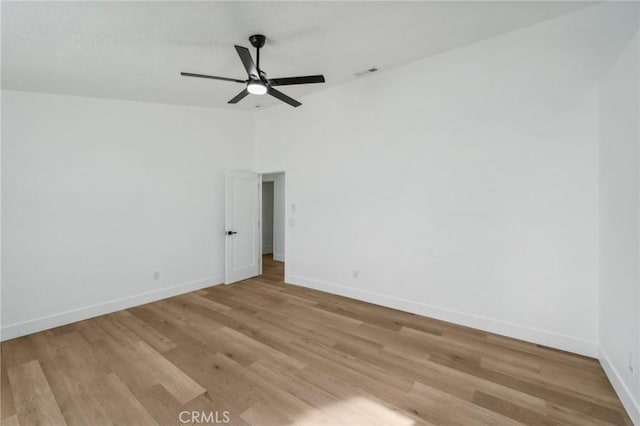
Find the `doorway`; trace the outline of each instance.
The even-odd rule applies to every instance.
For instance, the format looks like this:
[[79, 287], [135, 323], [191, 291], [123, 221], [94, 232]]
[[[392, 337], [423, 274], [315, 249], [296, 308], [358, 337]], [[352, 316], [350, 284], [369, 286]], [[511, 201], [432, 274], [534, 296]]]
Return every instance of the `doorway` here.
[[262, 256], [267, 256], [277, 262], [285, 262], [285, 172], [262, 174]]
[[266, 267], [276, 281], [284, 281], [285, 257], [285, 172], [268, 173], [262, 175], [256, 172], [231, 170], [226, 174], [225, 211], [225, 284], [230, 284], [257, 276], [266, 272], [262, 267]]
[[262, 256], [273, 254], [274, 244], [274, 181], [263, 181], [262, 184]]

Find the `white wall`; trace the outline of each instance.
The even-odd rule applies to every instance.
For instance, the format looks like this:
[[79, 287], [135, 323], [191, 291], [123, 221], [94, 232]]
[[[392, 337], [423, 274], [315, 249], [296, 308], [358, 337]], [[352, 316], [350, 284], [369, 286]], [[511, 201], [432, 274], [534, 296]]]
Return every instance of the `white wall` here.
[[274, 239], [274, 182], [262, 182], [262, 219], [261, 223], [262, 231], [262, 255], [273, 253]]
[[619, 3], [596, 7], [379, 74], [304, 98], [302, 108], [275, 107], [258, 112], [256, 158], [258, 170], [287, 170], [287, 282], [313, 287], [585, 354], [596, 355], [598, 338], [597, 161], [597, 80], [618, 51], [625, 29], [636, 23], [627, 17], [626, 5]]
[[278, 261], [285, 262], [285, 190], [286, 180], [285, 173], [280, 172], [278, 173], [271, 173], [263, 174], [263, 182], [274, 182], [274, 211], [273, 224], [274, 228], [273, 241], [273, 258]]
[[[2, 314], [3, 339], [124, 307], [222, 282], [224, 269], [224, 170], [251, 168], [253, 149], [252, 116], [245, 113], [211, 109], [7, 91], [2, 91], [2, 222], [3, 227]], [[153, 281], [153, 271], [160, 271], [160, 281]]]
[[600, 89], [600, 223], [600, 286], [599, 295], [600, 309], [599, 316], [601, 352], [600, 359], [620, 397], [636, 424], [640, 424], [640, 364], [638, 360], [640, 356], [640, 128], [640, 44], [637, 32], [602, 82]]

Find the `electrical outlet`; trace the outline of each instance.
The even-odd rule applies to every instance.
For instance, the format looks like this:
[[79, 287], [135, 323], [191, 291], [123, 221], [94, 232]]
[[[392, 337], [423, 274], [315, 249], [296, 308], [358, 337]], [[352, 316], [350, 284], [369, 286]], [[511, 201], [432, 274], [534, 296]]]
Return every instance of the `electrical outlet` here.
[[352, 274], [353, 278], [357, 279], [359, 276], [359, 271], [356, 269], [355, 268], [352, 272]]
[[630, 372], [633, 373], [634, 373], [635, 368], [635, 364], [634, 355], [633, 351], [629, 351], [628, 354], [628, 367]]
[[160, 271], [155, 271], [153, 274], [153, 280], [160, 280]]

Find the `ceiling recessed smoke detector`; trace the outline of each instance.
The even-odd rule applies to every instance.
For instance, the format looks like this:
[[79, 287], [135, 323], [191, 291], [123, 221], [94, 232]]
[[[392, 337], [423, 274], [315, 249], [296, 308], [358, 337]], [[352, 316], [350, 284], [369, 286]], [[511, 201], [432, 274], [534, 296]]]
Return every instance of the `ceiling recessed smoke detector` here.
[[367, 70], [355, 73], [355, 76], [359, 76], [358, 77], [371, 73], [377, 72], [379, 68], [373, 67]]

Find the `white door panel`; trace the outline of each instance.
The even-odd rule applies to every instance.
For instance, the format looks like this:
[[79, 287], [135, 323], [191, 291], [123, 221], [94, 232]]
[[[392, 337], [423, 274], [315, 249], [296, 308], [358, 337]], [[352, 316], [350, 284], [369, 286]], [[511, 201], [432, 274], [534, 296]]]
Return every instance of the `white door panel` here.
[[260, 274], [260, 261], [261, 243], [259, 222], [260, 208], [260, 175], [252, 172], [240, 171], [229, 171], [226, 177], [226, 195], [225, 199], [226, 247], [225, 283], [229, 284], [249, 278]]

